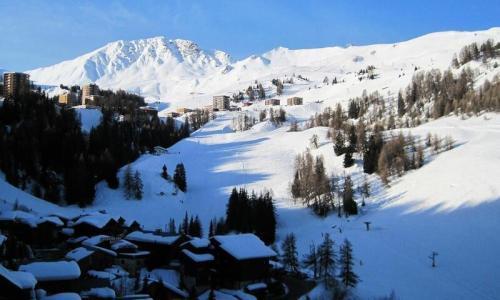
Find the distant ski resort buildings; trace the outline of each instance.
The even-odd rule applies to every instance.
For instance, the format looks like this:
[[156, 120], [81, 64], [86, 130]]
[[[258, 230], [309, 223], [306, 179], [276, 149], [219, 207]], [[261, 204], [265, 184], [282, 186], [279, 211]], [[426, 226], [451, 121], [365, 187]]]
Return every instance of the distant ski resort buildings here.
[[3, 78], [3, 95], [6, 97], [14, 97], [21, 94], [30, 91], [30, 82], [29, 78], [30, 78], [29, 74], [22, 73], [18, 72], [7, 72], [9, 73], [4, 73]]
[[212, 109], [215, 111], [220, 111], [229, 110], [230, 106], [230, 101], [229, 96], [214, 96], [213, 99], [213, 105]]
[[287, 104], [288, 106], [301, 105], [303, 104], [303, 98], [299, 97], [292, 97], [287, 99]]

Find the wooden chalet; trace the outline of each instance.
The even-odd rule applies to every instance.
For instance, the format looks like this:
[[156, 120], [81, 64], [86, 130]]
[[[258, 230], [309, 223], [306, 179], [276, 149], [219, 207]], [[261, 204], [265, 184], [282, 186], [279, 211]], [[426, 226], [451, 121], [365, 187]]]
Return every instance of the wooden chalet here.
[[79, 218], [71, 225], [74, 230], [74, 236], [94, 236], [102, 234], [115, 235], [122, 234], [124, 230], [122, 225], [116, 220], [112, 217], [106, 214], [97, 213], [97, 214], [84, 215]]
[[229, 288], [237, 288], [250, 283], [264, 281], [269, 278], [271, 268], [269, 263], [269, 259], [278, 255], [270, 248], [263, 243], [258, 237], [253, 234], [248, 233], [246, 234], [225, 235], [215, 236], [211, 238], [211, 242], [214, 247], [216, 275], [218, 283]]
[[158, 267], [166, 264], [171, 260], [177, 258], [179, 254], [179, 249], [180, 245], [189, 240], [189, 236], [184, 235], [167, 236], [156, 233], [139, 231], [135, 231], [126, 235], [124, 239], [137, 245], [142, 251], [148, 251], [150, 255], [146, 263], [149, 268]]
[[35, 278], [32, 274], [26, 272], [14, 271], [8, 269], [4, 267], [0, 264], [0, 300], [10, 300], [14, 299], [19, 300], [27, 300], [36, 299], [35, 294], [35, 287], [37, 282]]
[[55, 293], [78, 290], [79, 285], [78, 283], [81, 273], [79, 266], [75, 261], [51, 261], [49, 262], [35, 262], [28, 264], [22, 265], [19, 267], [19, 271], [29, 272], [34, 276], [37, 282], [36, 289], [43, 289], [49, 293]]

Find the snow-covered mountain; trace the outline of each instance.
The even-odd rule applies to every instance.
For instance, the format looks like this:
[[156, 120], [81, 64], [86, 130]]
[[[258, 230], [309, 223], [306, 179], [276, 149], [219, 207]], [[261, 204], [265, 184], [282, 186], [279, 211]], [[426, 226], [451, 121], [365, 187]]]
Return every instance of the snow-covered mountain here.
[[53, 66], [37, 69], [29, 72], [34, 80], [39, 83], [55, 85], [64, 84], [81, 84], [89, 82], [96, 82], [104, 87], [123, 88], [141, 94], [152, 96], [167, 94], [175, 94], [178, 89], [187, 90], [195, 83], [191, 82], [194, 78], [203, 77], [216, 71], [222, 70], [232, 62], [229, 55], [221, 51], [206, 51], [200, 48], [196, 43], [181, 39], [169, 40], [164, 37], [154, 37], [154, 38], [126, 41], [122, 40], [110, 43], [96, 50], [72, 60], [62, 62]]
[[[180, 105], [193, 107], [209, 103], [212, 95], [223, 93], [229, 94], [245, 88], [256, 80], [263, 82], [265, 86], [270, 86], [270, 79], [298, 74], [320, 82], [325, 76], [341, 78], [350, 82], [350, 89], [369, 90], [396, 83], [401, 86], [407, 85], [416, 66], [422, 70], [437, 68], [443, 69], [449, 67], [452, 57], [465, 45], [474, 42], [481, 43], [490, 38], [500, 41], [500, 28], [493, 28], [489, 30], [474, 32], [443, 32], [430, 34], [400, 43], [362, 46], [335, 47], [295, 50], [279, 47], [261, 55], [256, 55], [237, 61], [232, 61], [227, 52], [202, 50], [196, 43], [185, 40], [168, 40], [165, 36], [131, 41], [117, 41], [77, 58], [54, 65], [29, 71], [33, 80], [41, 84], [81, 84], [87, 82], [95, 82], [103, 87], [116, 89], [121, 88], [140, 94], [146, 97]], [[357, 82], [354, 73], [368, 65], [374, 65], [382, 76], [371, 85]]]

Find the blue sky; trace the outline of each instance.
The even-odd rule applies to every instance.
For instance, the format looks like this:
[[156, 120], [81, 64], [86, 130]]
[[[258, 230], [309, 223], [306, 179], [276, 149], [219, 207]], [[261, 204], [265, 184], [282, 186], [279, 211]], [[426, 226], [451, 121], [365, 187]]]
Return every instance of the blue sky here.
[[100, 47], [109, 42], [121, 39], [135, 39], [163, 35], [169, 38], [181, 38], [193, 40], [205, 49], [219, 49], [227, 52], [237, 59], [253, 54], [259, 54], [281, 45], [293, 49], [353, 44], [389, 43], [409, 39], [429, 32], [449, 30], [480, 30], [500, 26], [500, 1], [424, 0], [417, 1], [393, 0], [380, 1], [290, 0], [247, 1], [239, 0], [188, 0], [96, 1], [30, 0], [22, 1], [0, 0], [0, 68], [12, 70], [24, 70], [49, 65], [75, 57]]

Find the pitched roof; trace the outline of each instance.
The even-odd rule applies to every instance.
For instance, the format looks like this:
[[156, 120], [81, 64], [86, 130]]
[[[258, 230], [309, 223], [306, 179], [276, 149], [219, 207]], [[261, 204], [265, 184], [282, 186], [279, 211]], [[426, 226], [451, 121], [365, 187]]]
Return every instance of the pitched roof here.
[[250, 233], [245, 234], [223, 235], [217, 235], [212, 238], [219, 243], [219, 247], [230, 255], [239, 260], [244, 260], [248, 259], [273, 257], [277, 255], [272, 249], [267, 246], [255, 235]]
[[0, 276], [3, 277], [10, 282], [16, 286], [21, 289], [32, 289], [36, 286], [37, 281], [34, 276], [30, 273], [19, 271], [13, 271], [6, 268], [0, 264]]
[[55, 261], [51, 262], [36, 262], [20, 266], [18, 270], [32, 273], [38, 281], [49, 281], [66, 280], [70, 280], [79, 278], [81, 273], [78, 264], [74, 261]]
[[185, 255], [195, 262], [205, 262], [212, 261], [214, 260], [214, 256], [211, 254], [197, 254], [190, 251], [186, 249], [183, 249], [182, 252]]
[[180, 236], [162, 236], [151, 233], [147, 233], [140, 231], [134, 231], [126, 236], [125, 239], [131, 241], [149, 243], [154, 243], [166, 245], [171, 245], [178, 240]]
[[98, 213], [94, 213], [94, 214], [85, 215], [80, 217], [73, 225], [74, 226], [81, 224], [87, 224], [95, 227], [100, 229], [107, 225], [111, 220], [115, 220], [113, 217], [107, 214]]
[[95, 252], [93, 251], [83, 247], [78, 247], [68, 252], [65, 257], [67, 259], [77, 261], [77, 262], [93, 254]]

